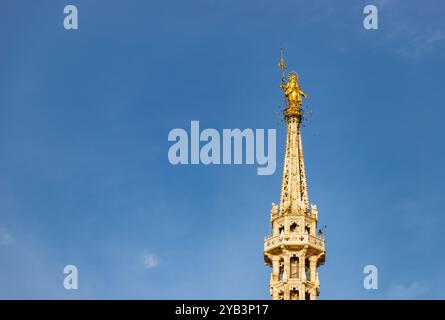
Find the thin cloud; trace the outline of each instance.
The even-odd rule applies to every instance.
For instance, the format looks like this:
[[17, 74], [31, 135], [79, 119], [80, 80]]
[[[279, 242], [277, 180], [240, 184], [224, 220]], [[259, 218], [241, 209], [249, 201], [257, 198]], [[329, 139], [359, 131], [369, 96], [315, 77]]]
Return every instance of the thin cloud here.
[[[382, 17], [379, 27], [386, 35], [384, 43], [391, 46], [392, 50], [398, 52], [407, 57], [414, 58], [418, 58], [426, 54], [441, 50], [445, 45], [445, 36], [442, 30], [445, 26], [440, 14], [445, 8], [444, 4], [439, 2], [426, 5], [422, 3], [408, 6], [404, 1], [389, 0], [379, 0], [376, 4], [379, 9], [379, 13]], [[417, 14], [422, 11], [422, 15]]]
[[15, 241], [8, 229], [4, 228], [0, 228], [0, 246], [3, 246], [10, 245], [15, 243]]
[[426, 285], [418, 282], [414, 282], [409, 285], [396, 284], [392, 285], [389, 290], [388, 295], [390, 299], [402, 300], [409, 299], [416, 299], [421, 297], [431, 289]]
[[143, 258], [143, 262], [144, 266], [146, 269], [150, 269], [155, 267], [158, 266], [159, 262], [158, 258], [154, 254], [150, 253], [145, 253]]

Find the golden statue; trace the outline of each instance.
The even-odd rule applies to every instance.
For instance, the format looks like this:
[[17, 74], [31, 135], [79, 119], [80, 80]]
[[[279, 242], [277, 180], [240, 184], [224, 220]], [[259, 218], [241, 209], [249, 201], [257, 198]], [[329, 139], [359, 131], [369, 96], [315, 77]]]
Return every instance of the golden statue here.
[[288, 103], [289, 108], [294, 108], [299, 106], [302, 105], [302, 97], [307, 97], [307, 96], [301, 89], [298, 83], [298, 75], [294, 72], [290, 72], [288, 77], [288, 81], [287, 83], [281, 84], [281, 88], [284, 90], [284, 94]]
[[284, 91], [285, 97], [288, 103], [288, 107], [293, 109], [302, 105], [302, 97], [308, 98], [307, 96], [301, 89], [298, 82], [298, 77], [297, 72], [291, 71], [288, 76], [288, 81], [289, 82], [285, 83], [285, 71], [287, 67], [284, 62], [283, 51], [281, 48], [281, 57], [280, 61], [278, 65], [282, 70], [282, 83], [280, 86]]

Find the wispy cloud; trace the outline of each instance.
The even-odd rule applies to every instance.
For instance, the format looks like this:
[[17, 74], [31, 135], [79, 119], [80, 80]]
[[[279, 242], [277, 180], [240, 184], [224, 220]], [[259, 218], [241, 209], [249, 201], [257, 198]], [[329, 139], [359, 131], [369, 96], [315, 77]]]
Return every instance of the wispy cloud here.
[[409, 285], [397, 284], [392, 285], [389, 290], [388, 295], [390, 299], [395, 299], [399, 300], [420, 298], [430, 290], [428, 286], [422, 283], [414, 282]]
[[386, 35], [382, 38], [384, 44], [390, 44], [392, 50], [411, 58], [417, 58], [429, 53], [442, 49], [445, 45], [445, 35], [443, 32], [445, 25], [441, 17], [445, 9], [445, 5], [441, 2], [431, 3], [427, 5], [423, 3], [408, 6], [403, 1], [397, 0], [381, 0], [376, 2], [379, 9], [379, 14], [382, 18], [379, 28]]
[[158, 258], [154, 254], [146, 252], [143, 257], [143, 262], [144, 266], [146, 269], [150, 269], [155, 267], [158, 266], [159, 262]]
[[8, 229], [4, 228], [0, 228], [0, 246], [3, 246], [10, 245], [15, 243], [15, 241]]

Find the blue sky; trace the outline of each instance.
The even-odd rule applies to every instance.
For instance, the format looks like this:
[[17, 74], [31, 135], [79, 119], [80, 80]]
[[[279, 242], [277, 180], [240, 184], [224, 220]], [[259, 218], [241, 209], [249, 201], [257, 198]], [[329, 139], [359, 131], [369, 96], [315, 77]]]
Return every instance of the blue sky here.
[[[235, 1], [28, 1], [10, 0], [1, 3], [0, 24], [0, 298], [101, 299], [227, 298], [268, 299], [269, 268], [263, 264], [263, 237], [267, 234], [270, 204], [278, 201], [284, 149], [284, 125], [277, 113], [282, 98], [279, 86], [279, 47], [285, 47], [287, 65], [299, 73], [302, 88], [311, 96], [307, 103], [313, 114], [302, 129], [310, 198], [319, 208], [320, 225], [327, 225], [327, 264], [319, 269], [322, 299], [352, 299], [445, 298], [444, 203], [443, 90], [445, 35], [445, 3], [439, 0], [419, 1]], [[277, 170], [273, 176], [258, 176], [254, 165], [172, 166], [168, 161], [168, 132], [174, 128], [189, 128], [191, 120], [199, 120], [202, 128], [277, 128]], [[379, 7], [379, 31], [366, 31], [362, 25], [364, 5], [372, 3]], [[63, 28], [63, 6], [74, 3], [79, 8], [79, 30], [69, 32]], [[63, 289], [63, 266], [74, 263], [79, 268], [79, 291]], [[375, 264], [379, 271], [379, 290], [363, 290], [364, 265]]]

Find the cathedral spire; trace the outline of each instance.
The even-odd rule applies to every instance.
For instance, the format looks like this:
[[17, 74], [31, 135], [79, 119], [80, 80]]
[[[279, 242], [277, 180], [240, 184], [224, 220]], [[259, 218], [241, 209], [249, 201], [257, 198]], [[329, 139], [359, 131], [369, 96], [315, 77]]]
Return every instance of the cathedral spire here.
[[273, 299], [285, 299], [298, 300], [315, 299], [319, 293], [320, 285], [316, 268], [325, 262], [325, 241], [323, 236], [317, 233], [318, 211], [316, 206], [309, 203], [301, 133], [301, 124], [303, 117], [303, 112], [301, 108], [303, 101], [307, 96], [300, 87], [297, 73], [293, 71], [288, 74], [288, 80], [286, 83], [285, 72], [286, 68], [282, 51], [279, 66], [282, 71], [282, 87], [286, 104], [284, 112], [284, 117], [286, 121], [287, 131], [280, 201], [279, 206], [273, 203], [270, 216], [272, 234], [265, 238], [264, 245], [264, 258], [266, 263], [272, 267], [270, 282], [270, 292]]
[[287, 84], [282, 81], [281, 87], [283, 91], [285, 99], [286, 107], [284, 114], [287, 126], [287, 131], [285, 155], [283, 173], [280, 206], [280, 212], [284, 213], [289, 212], [295, 212], [298, 210], [308, 210], [308, 195], [301, 135], [301, 124], [303, 117], [303, 112], [300, 106], [302, 105], [302, 98], [307, 96], [301, 89], [298, 80], [298, 74], [293, 71], [289, 73]]

